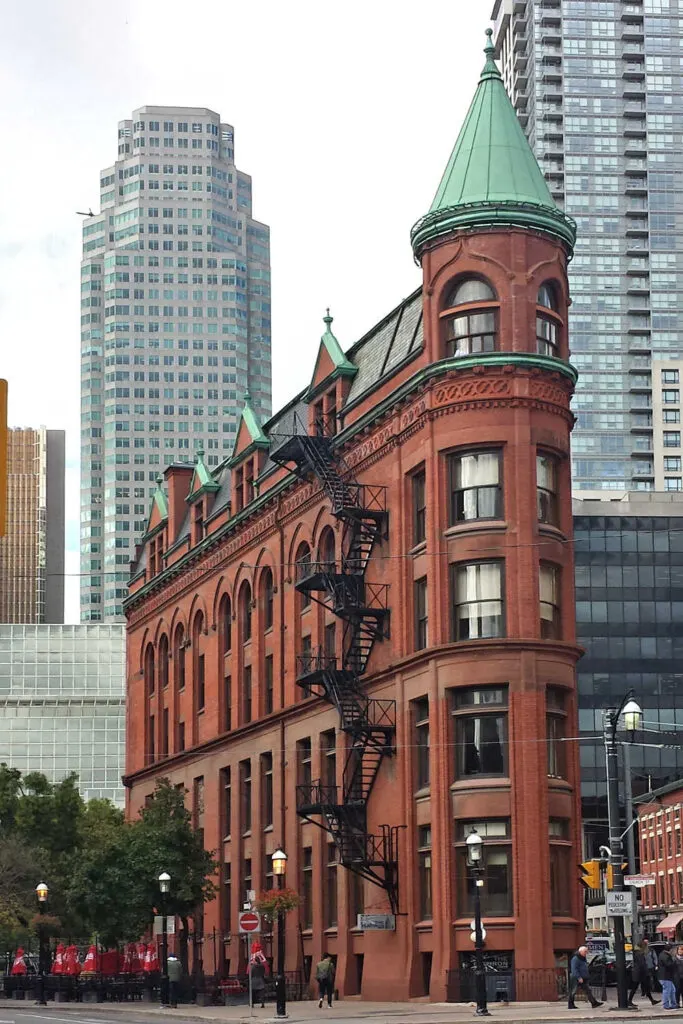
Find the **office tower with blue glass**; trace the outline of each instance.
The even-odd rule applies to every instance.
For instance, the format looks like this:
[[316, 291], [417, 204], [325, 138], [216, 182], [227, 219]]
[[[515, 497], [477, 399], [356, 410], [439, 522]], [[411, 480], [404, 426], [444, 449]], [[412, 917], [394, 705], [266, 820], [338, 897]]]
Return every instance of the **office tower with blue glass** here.
[[[493, 8], [494, 36], [508, 92], [557, 202], [578, 222], [578, 239], [570, 274], [572, 296], [571, 337], [572, 361], [581, 372], [573, 407], [578, 419], [572, 441], [574, 486], [577, 491], [680, 489], [680, 443], [680, 406], [673, 401], [653, 417], [653, 390], [667, 383], [660, 370], [683, 357], [683, 334], [676, 314], [683, 304], [683, 0], [496, 0]], [[666, 429], [670, 446], [660, 445], [657, 432]]]
[[100, 175], [100, 210], [84, 220], [81, 281], [81, 620], [94, 622], [119, 620], [136, 539], [144, 532], [149, 503], [157, 478], [171, 462], [192, 460], [199, 449], [211, 468], [230, 455], [245, 391], [250, 391], [251, 405], [262, 422], [271, 415], [270, 229], [252, 217], [251, 177], [235, 167], [235, 129], [207, 108], [144, 106], [118, 125], [118, 156]]

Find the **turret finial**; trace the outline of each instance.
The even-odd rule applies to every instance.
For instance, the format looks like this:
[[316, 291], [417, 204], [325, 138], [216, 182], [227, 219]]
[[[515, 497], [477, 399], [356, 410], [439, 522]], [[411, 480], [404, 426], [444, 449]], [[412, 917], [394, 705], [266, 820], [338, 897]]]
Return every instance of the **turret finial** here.
[[327, 306], [326, 314], [323, 318], [324, 322], [327, 326], [328, 331], [333, 321], [333, 317], [330, 314], [330, 310]]
[[481, 74], [482, 78], [490, 74], [500, 77], [500, 73], [495, 61], [496, 50], [492, 39], [493, 31], [490, 27], [486, 29], [487, 42], [484, 51], [486, 58], [486, 62]]
[[246, 387], [243, 396], [244, 403], [246, 404], [250, 403], [251, 397], [250, 392], [248, 387]]

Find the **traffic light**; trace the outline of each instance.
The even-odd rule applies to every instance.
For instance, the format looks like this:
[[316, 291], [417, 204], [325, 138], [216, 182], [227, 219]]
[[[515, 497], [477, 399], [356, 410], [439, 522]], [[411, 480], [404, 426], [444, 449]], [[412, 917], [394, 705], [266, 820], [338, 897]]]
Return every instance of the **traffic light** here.
[[[613, 872], [613, 867], [611, 864], [607, 864], [606, 869], [606, 881], [608, 890], [612, 890], [614, 885]], [[622, 872], [627, 868], [627, 864], [623, 862], [622, 867]]]
[[0, 537], [4, 536], [6, 531], [7, 495], [8, 451], [7, 406], [7, 381], [0, 378]]
[[600, 873], [601, 865], [599, 860], [595, 859], [586, 862], [582, 862], [579, 866], [581, 873], [581, 883], [588, 889], [600, 889]]

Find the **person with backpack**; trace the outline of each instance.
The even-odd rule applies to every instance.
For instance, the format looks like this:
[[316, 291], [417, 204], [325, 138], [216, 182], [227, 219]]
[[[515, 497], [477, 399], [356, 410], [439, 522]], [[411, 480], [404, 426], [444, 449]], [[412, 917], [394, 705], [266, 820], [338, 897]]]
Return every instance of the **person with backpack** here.
[[333, 998], [335, 969], [330, 953], [325, 953], [321, 961], [317, 964], [316, 971], [316, 978], [319, 988], [319, 1000], [318, 1007], [322, 1008], [325, 997], [327, 998], [327, 1006], [331, 1008]]

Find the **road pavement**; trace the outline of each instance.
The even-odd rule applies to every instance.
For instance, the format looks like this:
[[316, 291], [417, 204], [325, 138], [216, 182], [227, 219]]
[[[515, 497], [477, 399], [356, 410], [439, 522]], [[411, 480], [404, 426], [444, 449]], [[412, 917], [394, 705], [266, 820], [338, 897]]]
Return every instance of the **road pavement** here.
[[[250, 1013], [248, 1007], [197, 1007], [189, 1005], [173, 1010], [153, 1004], [93, 1004], [86, 1007], [81, 1004], [62, 1004], [43, 1007], [30, 1003], [22, 1005], [12, 1000], [0, 999], [0, 1024], [150, 1024], [154, 1021], [202, 1022], [224, 1022], [228, 1024], [270, 1024], [274, 1019], [272, 1006], [263, 1010], [259, 1008]], [[473, 1005], [453, 1004], [437, 1004], [420, 1001], [405, 1003], [373, 1003], [356, 1000], [344, 1000], [334, 1004], [331, 1010], [325, 1007], [319, 1009], [316, 1001], [297, 1002], [288, 1004], [289, 1024], [306, 1024], [333, 1019], [336, 1024], [355, 1024], [360, 1020], [370, 1021], [374, 1024], [458, 1024], [476, 1019]], [[491, 1020], [507, 1024], [553, 1024], [561, 1020], [614, 1022], [637, 1019], [640, 1024], [657, 1024], [663, 1017], [683, 1023], [683, 1011], [664, 1011], [659, 1008], [644, 1008], [638, 1013], [618, 1012], [607, 1004], [595, 1010], [588, 1007], [569, 1012], [562, 1003], [515, 1003], [508, 1006], [494, 1005], [491, 1009]]]

